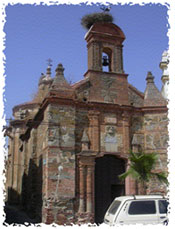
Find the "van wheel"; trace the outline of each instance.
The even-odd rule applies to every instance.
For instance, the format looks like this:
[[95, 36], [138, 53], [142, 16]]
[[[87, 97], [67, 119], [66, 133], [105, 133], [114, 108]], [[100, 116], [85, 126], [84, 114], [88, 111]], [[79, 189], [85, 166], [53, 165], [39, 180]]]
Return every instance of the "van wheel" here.
[[167, 226], [168, 224], [168, 220], [166, 220], [163, 222], [164, 223], [162, 224]]

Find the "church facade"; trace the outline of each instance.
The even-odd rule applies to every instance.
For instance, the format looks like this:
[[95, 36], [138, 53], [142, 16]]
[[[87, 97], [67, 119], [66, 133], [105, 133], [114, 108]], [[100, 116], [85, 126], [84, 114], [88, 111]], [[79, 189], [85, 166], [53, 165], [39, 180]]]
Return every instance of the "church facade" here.
[[[101, 223], [106, 210], [115, 196], [136, 194], [136, 185], [134, 180], [128, 177], [124, 182], [117, 177], [128, 169], [129, 163], [128, 157], [130, 149], [137, 154], [140, 150], [147, 153], [156, 152], [159, 158], [155, 171], [167, 171], [168, 122], [167, 113], [167, 101], [155, 85], [152, 73], [148, 72], [146, 79], [146, 88], [144, 94], [127, 82], [128, 75], [124, 72], [122, 51], [125, 38], [123, 31], [116, 25], [112, 23], [95, 23], [89, 30], [85, 37], [87, 44], [88, 68], [82, 80], [72, 85], [67, 82], [64, 76], [64, 69], [62, 64], [58, 64], [54, 78], [51, 77], [51, 68], [49, 64], [46, 74], [41, 75], [38, 86], [38, 93], [32, 101], [13, 107], [14, 118], [5, 132], [9, 139], [9, 146], [8, 159], [6, 167], [7, 179], [6, 186], [8, 203], [21, 205], [33, 217], [38, 217], [39, 221], [49, 224], [54, 222], [58, 224], [83, 223]], [[148, 193], [166, 193], [166, 186], [154, 180], [149, 184]], [[160, 66], [164, 73], [168, 62], [162, 60]], [[161, 80], [165, 83], [168, 76], [163, 75]]]

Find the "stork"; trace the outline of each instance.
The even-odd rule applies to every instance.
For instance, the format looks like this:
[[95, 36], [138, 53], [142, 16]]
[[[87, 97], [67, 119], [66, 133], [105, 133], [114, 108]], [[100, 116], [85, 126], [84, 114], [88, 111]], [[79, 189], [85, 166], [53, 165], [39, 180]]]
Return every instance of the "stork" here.
[[109, 12], [111, 8], [111, 6], [109, 5], [107, 6], [103, 5], [99, 8], [102, 10], [104, 11], [102, 12]]

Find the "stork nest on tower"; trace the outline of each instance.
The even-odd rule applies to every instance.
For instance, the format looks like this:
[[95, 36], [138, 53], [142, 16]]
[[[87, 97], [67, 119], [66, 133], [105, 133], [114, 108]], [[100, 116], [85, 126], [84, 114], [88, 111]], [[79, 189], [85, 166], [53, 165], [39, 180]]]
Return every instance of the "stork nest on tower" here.
[[108, 12], [103, 12], [99, 13], [96, 13], [88, 14], [82, 17], [81, 21], [81, 25], [86, 29], [90, 29], [90, 28], [94, 23], [99, 22], [103, 22], [112, 23], [113, 21], [113, 16]]

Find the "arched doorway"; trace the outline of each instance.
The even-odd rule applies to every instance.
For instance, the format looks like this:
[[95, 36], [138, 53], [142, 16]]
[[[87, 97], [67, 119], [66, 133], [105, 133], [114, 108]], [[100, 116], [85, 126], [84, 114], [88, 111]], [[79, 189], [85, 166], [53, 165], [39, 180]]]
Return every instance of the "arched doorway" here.
[[95, 163], [95, 223], [102, 223], [103, 221], [104, 215], [107, 209], [115, 197], [120, 196], [125, 194], [125, 187], [123, 183], [119, 180], [118, 175], [124, 172], [125, 172], [125, 162], [124, 160], [112, 155], [105, 155], [104, 157], [96, 158]]

